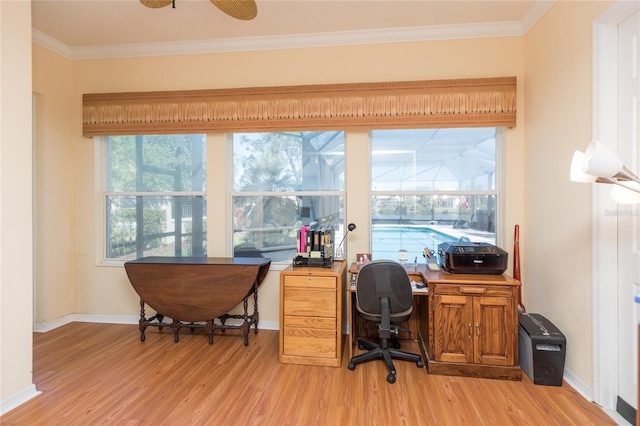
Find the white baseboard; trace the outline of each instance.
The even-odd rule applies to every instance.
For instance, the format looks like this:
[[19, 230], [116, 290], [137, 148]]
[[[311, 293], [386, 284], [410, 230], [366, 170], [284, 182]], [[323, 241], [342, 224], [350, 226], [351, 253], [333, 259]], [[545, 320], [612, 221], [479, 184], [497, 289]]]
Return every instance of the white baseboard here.
[[24, 403], [42, 393], [36, 389], [35, 384], [32, 384], [25, 389], [15, 394], [4, 400], [0, 401], [0, 416], [5, 414]]
[[44, 323], [36, 323], [34, 326], [34, 332], [47, 332], [72, 322], [89, 322], [100, 323], [123, 324], [138, 324], [139, 316], [125, 315], [106, 315], [84, 314], [70, 314], [55, 320]]
[[[593, 403], [592, 393], [592, 389], [586, 384], [575, 376], [571, 370], [565, 368], [563, 378], [565, 382], [575, 390], [588, 401]], [[606, 409], [602, 407], [600, 407], [611, 419], [621, 426], [633, 426], [623, 418], [620, 414], [613, 410]]]
[[72, 315], [67, 315], [67, 316], [51, 321], [47, 322], [37, 323], [34, 324], [34, 332], [46, 332], [67, 324], [73, 321], [72, 319]]
[[564, 381], [566, 382], [587, 400], [590, 402], [593, 402], [592, 393], [592, 388], [585, 383], [577, 377], [573, 373], [570, 369], [565, 368], [563, 376]]
[[[121, 324], [138, 324], [139, 316], [135, 315], [106, 315], [84, 314], [71, 314], [64, 317], [45, 323], [36, 323], [34, 326], [34, 332], [47, 332], [72, 322], [89, 322], [98, 323]], [[279, 321], [259, 321], [259, 329], [272, 330], [279, 330]]]

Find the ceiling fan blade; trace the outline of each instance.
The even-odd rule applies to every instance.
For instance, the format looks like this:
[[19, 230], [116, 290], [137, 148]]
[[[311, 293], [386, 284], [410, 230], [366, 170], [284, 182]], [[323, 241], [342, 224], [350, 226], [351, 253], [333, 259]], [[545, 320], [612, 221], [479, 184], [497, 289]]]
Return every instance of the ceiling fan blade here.
[[215, 6], [229, 16], [242, 20], [250, 20], [256, 17], [257, 13], [257, 5], [255, 0], [210, 0]]
[[174, 0], [138, 0], [145, 6], [151, 8], [159, 8], [167, 6], [172, 4]]

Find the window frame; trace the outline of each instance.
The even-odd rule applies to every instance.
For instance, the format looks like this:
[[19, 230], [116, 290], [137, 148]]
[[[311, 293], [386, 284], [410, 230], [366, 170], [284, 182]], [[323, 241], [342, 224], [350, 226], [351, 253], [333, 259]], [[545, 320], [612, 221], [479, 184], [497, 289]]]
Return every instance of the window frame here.
[[[271, 196], [284, 197], [322, 197], [333, 196], [342, 197], [342, 207], [345, 212], [342, 222], [343, 229], [346, 229], [346, 207], [347, 187], [346, 172], [343, 188], [343, 190], [316, 190], [294, 191], [236, 191], [234, 185], [234, 168], [233, 137], [234, 133], [273, 133], [278, 131], [238, 131], [225, 134], [225, 145], [228, 155], [226, 156], [227, 162], [226, 175], [228, 200], [227, 215], [228, 213], [227, 228], [227, 253], [233, 257], [234, 249], [233, 203], [234, 197], [267, 197]], [[271, 270], [283, 270], [291, 264], [292, 259], [285, 261], [272, 261]], [[325, 131], [334, 131], [343, 132], [343, 136], [345, 148], [344, 152], [346, 169], [346, 142], [348, 131], [346, 130], [331, 129]], [[336, 238], [342, 238], [342, 234], [336, 234]]]
[[[208, 186], [209, 174], [207, 173], [205, 177], [206, 185], [204, 191], [142, 191], [138, 192], [134, 191], [126, 191], [120, 192], [108, 190], [109, 182], [109, 136], [98, 136], [94, 138], [95, 162], [97, 174], [100, 178], [95, 180], [97, 188], [96, 193], [99, 201], [94, 204], [99, 207], [99, 211], [95, 214], [96, 222], [101, 224], [100, 228], [96, 232], [96, 241], [100, 242], [99, 247], [96, 248], [96, 264], [104, 266], [121, 266], [130, 259], [119, 259], [107, 257], [107, 226], [109, 219], [107, 216], [107, 210], [108, 198], [111, 196], [134, 197], [138, 196], [147, 197], [203, 197], [207, 212], [209, 208]], [[209, 135], [203, 133], [205, 148], [205, 155], [203, 159], [204, 163], [208, 165], [209, 154], [208, 145]], [[205, 247], [208, 247], [208, 232], [205, 236]], [[129, 136], [146, 136], [144, 135], [126, 135]], [[206, 215], [203, 219], [207, 221]]]
[[[504, 203], [504, 187], [505, 166], [506, 128], [498, 126], [477, 126], [480, 127], [493, 127], [496, 131], [495, 137], [496, 147], [495, 170], [495, 188], [492, 190], [411, 190], [407, 191], [397, 190], [373, 190], [371, 183], [368, 188], [369, 194], [369, 210], [370, 218], [369, 241], [369, 251], [375, 259], [375, 253], [372, 253], [373, 245], [373, 233], [374, 229], [372, 209], [374, 196], [422, 196], [445, 195], [453, 196], [457, 197], [462, 196], [479, 196], [486, 195], [495, 197], [495, 215], [494, 219], [495, 235], [495, 245], [500, 247], [503, 234], [503, 221], [505, 204]], [[368, 163], [369, 172], [371, 175], [373, 164], [373, 139], [370, 131], [369, 133], [369, 150]]]
[[[207, 209], [207, 220], [212, 224], [224, 227], [215, 236], [213, 232], [207, 232], [207, 248], [208, 256], [230, 257], [233, 252], [232, 198], [233, 194], [233, 168], [226, 165], [232, 164], [233, 158], [231, 133], [205, 132], [207, 144], [206, 157], [208, 171], [206, 191]], [[369, 233], [367, 248], [363, 248], [360, 237], [351, 243], [359, 251], [371, 251], [370, 221], [372, 192], [369, 184], [366, 189], [362, 188], [362, 178], [370, 182], [368, 175], [358, 174], [356, 178], [360, 184], [351, 178], [353, 166], [349, 164], [349, 153], [356, 152], [360, 153], [362, 149], [371, 150], [369, 131], [355, 130], [345, 130], [345, 185], [343, 194], [344, 200], [344, 223], [356, 222], [358, 226], [357, 234]], [[105, 191], [108, 171], [106, 165], [107, 144], [104, 136], [94, 136], [93, 141], [96, 178], [94, 185], [96, 197], [95, 202], [94, 222], [99, 225], [94, 228], [94, 241], [95, 265], [100, 266], [121, 266], [125, 261], [106, 259], [106, 200]], [[499, 194], [496, 204], [496, 245], [502, 246], [505, 236], [505, 219], [508, 215], [506, 208], [506, 154], [509, 129], [505, 127], [496, 127], [496, 190]], [[272, 264], [271, 270], [277, 271], [285, 269], [289, 264]], [[308, 194], [312, 196], [341, 195], [333, 191]], [[367, 162], [363, 170], [370, 174], [370, 155], [365, 157]], [[366, 149], [362, 144], [364, 137], [370, 142]], [[210, 173], [216, 169], [223, 170], [222, 174]], [[349, 244], [350, 237], [343, 242], [346, 249]], [[355, 206], [368, 206], [361, 210]], [[350, 191], [359, 193], [348, 195]], [[348, 251], [350, 258], [352, 253]]]

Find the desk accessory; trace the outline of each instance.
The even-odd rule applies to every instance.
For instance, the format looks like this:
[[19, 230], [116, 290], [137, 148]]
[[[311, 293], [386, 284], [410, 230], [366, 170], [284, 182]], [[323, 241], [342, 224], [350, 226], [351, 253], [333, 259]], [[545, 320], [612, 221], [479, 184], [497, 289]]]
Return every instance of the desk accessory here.
[[297, 237], [297, 247], [298, 251], [293, 260], [293, 266], [322, 267], [331, 267], [333, 260], [333, 238], [334, 232], [333, 228], [322, 228], [310, 227], [305, 225], [300, 228]]
[[403, 249], [400, 249], [398, 253], [398, 258], [401, 264], [404, 266], [405, 263], [408, 259], [408, 254], [407, 250]]
[[324, 253], [319, 251], [313, 251], [306, 253], [298, 253], [294, 259], [292, 265], [295, 267], [323, 267], [328, 268], [332, 267], [333, 261], [333, 257], [330, 256], [326, 257]]
[[345, 260], [345, 257], [343, 244], [349, 232], [355, 230], [357, 226], [353, 223], [349, 223], [347, 227], [347, 231], [342, 239], [340, 243], [337, 247], [335, 256], [336, 260]]

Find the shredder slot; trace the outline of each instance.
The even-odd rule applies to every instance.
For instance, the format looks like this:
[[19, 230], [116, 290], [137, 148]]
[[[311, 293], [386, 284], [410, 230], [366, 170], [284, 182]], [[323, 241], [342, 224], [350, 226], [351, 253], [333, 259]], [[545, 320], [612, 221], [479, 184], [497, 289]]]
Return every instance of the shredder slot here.
[[561, 351], [561, 347], [558, 345], [541, 344], [537, 344], [536, 346], [536, 350], [543, 351], [548, 351], [559, 352]]

